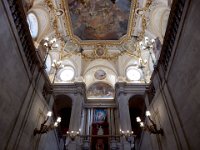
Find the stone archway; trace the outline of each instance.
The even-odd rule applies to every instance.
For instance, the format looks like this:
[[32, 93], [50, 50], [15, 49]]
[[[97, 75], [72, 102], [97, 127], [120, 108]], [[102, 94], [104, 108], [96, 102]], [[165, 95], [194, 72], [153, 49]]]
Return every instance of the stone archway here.
[[60, 131], [62, 135], [67, 133], [66, 132], [70, 129], [69, 128], [71, 115], [72, 107], [72, 100], [69, 96], [65, 95], [57, 95], [55, 100], [54, 102], [53, 109], [55, 116], [59, 116], [63, 119], [62, 120], [60, 124]]
[[139, 136], [140, 136], [141, 132], [141, 129], [139, 125], [136, 121], [136, 117], [141, 116], [139, 117], [144, 118], [145, 112], [146, 107], [145, 104], [144, 96], [140, 95], [134, 95], [136, 96], [132, 96], [129, 100], [129, 111], [131, 124], [132, 132], [133, 130], [135, 134]]

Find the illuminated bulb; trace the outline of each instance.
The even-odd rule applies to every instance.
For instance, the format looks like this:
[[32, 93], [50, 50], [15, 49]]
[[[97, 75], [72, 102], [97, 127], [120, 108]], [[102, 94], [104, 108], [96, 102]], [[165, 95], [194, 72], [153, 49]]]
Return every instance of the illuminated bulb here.
[[55, 122], [54, 125], [54, 127], [57, 127], [58, 126], [58, 122]]
[[140, 117], [136, 117], [136, 121], [139, 122], [141, 122], [141, 118]]
[[79, 132], [76, 133], [79, 134]]
[[147, 59], [144, 59], [144, 60], [145, 65], [148, 61]]
[[71, 133], [74, 133], [74, 131], [71, 131]]
[[52, 112], [50, 111], [48, 111], [47, 116], [50, 117], [52, 116]]
[[150, 111], [146, 111], [146, 115], [147, 117], [150, 116], [151, 116], [151, 115]]
[[79, 129], [79, 132], [81, 132], [81, 129]]
[[131, 135], [132, 134], [135, 132], [131, 131]]
[[155, 41], [155, 39], [152, 39], [151, 42], [154, 43]]
[[57, 44], [55, 44], [55, 48], [58, 48], [59, 45]]
[[52, 42], [56, 42], [56, 38], [51, 39], [54, 41]]
[[56, 63], [60, 65], [62, 62], [63, 61], [59, 61]]
[[56, 121], [56, 122], [60, 123], [61, 121], [61, 117], [58, 117]]
[[127, 130], [127, 133], [129, 133], [129, 130]]
[[45, 41], [44, 46], [46, 46], [47, 48], [48, 44], [47, 41], [46, 43]]
[[47, 41], [49, 41], [49, 38], [47, 37], [43, 38]]
[[146, 47], [144, 46], [143, 46], [141, 47], [143, 51]]
[[142, 122], [140, 122], [140, 127], [144, 127], [144, 123]]
[[55, 64], [54, 63], [50, 66], [55, 67]]

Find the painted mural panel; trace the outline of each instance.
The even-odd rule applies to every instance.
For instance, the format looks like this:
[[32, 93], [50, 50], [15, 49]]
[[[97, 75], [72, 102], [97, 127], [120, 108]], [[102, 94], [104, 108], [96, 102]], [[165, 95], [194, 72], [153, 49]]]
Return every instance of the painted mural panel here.
[[108, 84], [100, 82], [98, 83], [96, 83], [90, 86], [87, 91], [87, 95], [88, 99], [113, 99], [114, 97], [114, 91], [113, 87]]
[[131, 4], [130, 0], [116, 0], [118, 1], [112, 0], [68, 0], [68, 6], [70, 14], [73, 31], [74, 35], [78, 36], [81, 40], [117, 40], [127, 33], [129, 15], [130, 13]]

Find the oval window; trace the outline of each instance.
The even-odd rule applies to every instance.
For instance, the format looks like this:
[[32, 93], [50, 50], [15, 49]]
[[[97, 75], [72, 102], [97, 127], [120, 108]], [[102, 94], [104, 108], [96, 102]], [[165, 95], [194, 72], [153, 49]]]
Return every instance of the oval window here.
[[36, 38], [38, 34], [39, 29], [38, 20], [35, 14], [33, 13], [29, 13], [27, 16], [27, 22], [29, 27], [30, 33], [32, 37], [32, 38]]
[[141, 76], [141, 71], [138, 69], [134, 67], [136, 66], [132, 66], [128, 67], [126, 71], [126, 75], [129, 80], [136, 81], [140, 80]]

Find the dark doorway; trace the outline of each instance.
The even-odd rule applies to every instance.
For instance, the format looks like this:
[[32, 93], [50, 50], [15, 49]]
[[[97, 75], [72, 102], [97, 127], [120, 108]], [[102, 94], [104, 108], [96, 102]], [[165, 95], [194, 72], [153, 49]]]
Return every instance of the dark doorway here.
[[129, 110], [131, 123], [132, 131], [134, 131], [134, 135], [135, 133], [139, 138], [141, 134], [141, 129], [139, 125], [136, 121], [136, 117], [138, 117], [138, 116], [142, 118], [143, 119], [144, 119], [145, 111], [146, 108], [145, 105], [144, 97], [140, 95], [136, 95], [136, 96], [131, 97], [129, 101]]

